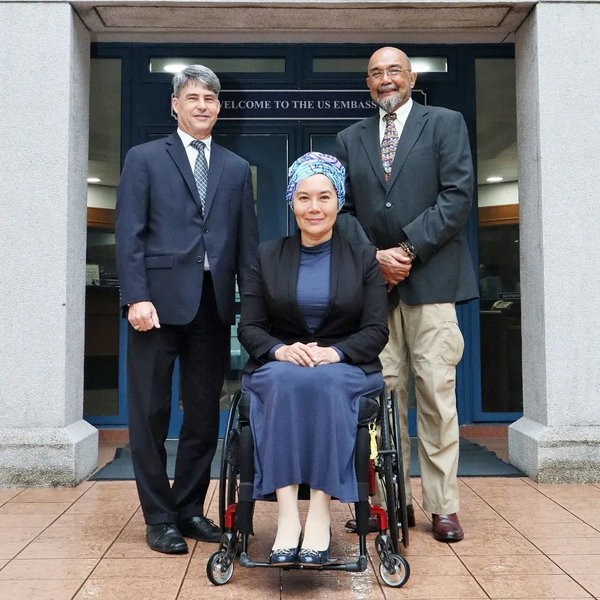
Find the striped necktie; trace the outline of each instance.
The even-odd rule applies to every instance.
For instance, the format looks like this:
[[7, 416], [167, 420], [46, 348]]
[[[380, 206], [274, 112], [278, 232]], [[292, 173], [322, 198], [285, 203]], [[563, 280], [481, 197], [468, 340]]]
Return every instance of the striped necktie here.
[[395, 156], [397, 146], [399, 139], [398, 133], [394, 122], [397, 118], [396, 113], [387, 113], [383, 118], [386, 123], [383, 139], [381, 145], [381, 152], [383, 167], [385, 175], [385, 180], [389, 181]]
[[205, 210], [206, 195], [208, 180], [208, 166], [205, 154], [205, 143], [199, 140], [193, 140], [190, 145], [195, 148], [198, 152], [194, 168], [194, 177], [200, 199], [202, 216], [204, 216]]

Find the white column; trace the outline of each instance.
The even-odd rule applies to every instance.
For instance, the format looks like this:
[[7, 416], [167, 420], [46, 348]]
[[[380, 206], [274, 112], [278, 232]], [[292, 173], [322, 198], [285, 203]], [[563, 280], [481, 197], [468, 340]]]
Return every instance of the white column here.
[[97, 463], [98, 431], [83, 420], [83, 387], [86, 217], [86, 179], [88, 148], [89, 34], [67, 2], [39, 3], [0, 3], [0, 53], [2, 65], [0, 88], [0, 320], [0, 486], [75, 485], [92, 472]]
[[509, 428], [509, 460], [539, 482], [583, 482], [600, 481], [600, 111], [597, 104], [600, 94], [600, 3], [572, 2], [564, 3], [539, 3], [518, 32], [516, 48], [521, 246], [524, 417]]

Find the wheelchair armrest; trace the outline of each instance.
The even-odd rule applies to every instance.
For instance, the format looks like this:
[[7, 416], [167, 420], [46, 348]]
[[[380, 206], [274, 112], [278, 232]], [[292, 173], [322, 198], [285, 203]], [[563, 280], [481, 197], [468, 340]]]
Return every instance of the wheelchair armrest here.
[[377, 399], [366, 396], [362, 396], [359, 401], [359, 405], [358, 426], [364, 426], [376, 420], [379, 410], [379, 403]]
[[245, 424], [248, 424], [250, 420], [250, 411], [251, 395], [245, 392], [242, 392], [240, 398], [238, 406], [238, 422]]

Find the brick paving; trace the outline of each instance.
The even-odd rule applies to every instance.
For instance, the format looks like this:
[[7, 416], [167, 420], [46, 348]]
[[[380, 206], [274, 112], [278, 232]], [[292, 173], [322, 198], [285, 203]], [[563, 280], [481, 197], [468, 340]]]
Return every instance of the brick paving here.
[[[411, 531], [411, 546], [405, 553], [413, 571], [410, 580], [402, 590], [385, 587], [378, 577], [379, 563], [373, 549], [373, 536], [369, 536], [370, 563], [366, 572], [357, 574], [282, 571], [278, 569], [245, 569], [236, 564], [233, 579], [225, 587], [212, 587], [205, 575], [206, 562], [217, 546], [190, 540], [190, 553], [183, 556], [164, 556], [150, 551], [145, 543], [143, 522], [134, 482], [85, 482], [73, 489], [0, 489], [0, 600], [174, 600], [291, 598], [364, 599], [559, 599], [600, 598], [600, 484], [576, 485], [539, 485], [527, 478], [461, 478], [461, 519], [466, 535], [464, 542], [450, 545], [432, 540], [429, 517], [417, 506], [417, 527]], [[257, 503], [254, 537], [249, 547], [252, 558], [266, 559], [275, 533], [274, 504]], [[355, 556], [357, 536], [346, 533], [342, 524], [352, 515], [350, 505], [334, 504], [332, 556], [343, 560]], [[217, 520], [216, 482], [212, 482], [209, 494], [208, 516]], [[420, 480], [414, 479], [415, 501], [420, 506]]]

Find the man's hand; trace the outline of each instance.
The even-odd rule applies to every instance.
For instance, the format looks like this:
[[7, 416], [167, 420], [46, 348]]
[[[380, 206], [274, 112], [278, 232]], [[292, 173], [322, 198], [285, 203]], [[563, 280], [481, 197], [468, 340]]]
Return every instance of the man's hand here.
[[128, 315], [128, 321], [135, 330], [140, 331], [147, 331], [155, 327], [160, 329], [160, 324], [157, 312], [152, 302], [145, 301], [129, 304]]
[[388, 292], [396, 285], [408, 277], [412, 266], [412, 259], [408, 256], [404, 250], [398, 247], [394, 247], [386, 250], [378, 250], [376, 257], [379, 262], [384, 279], [388, 285]]

